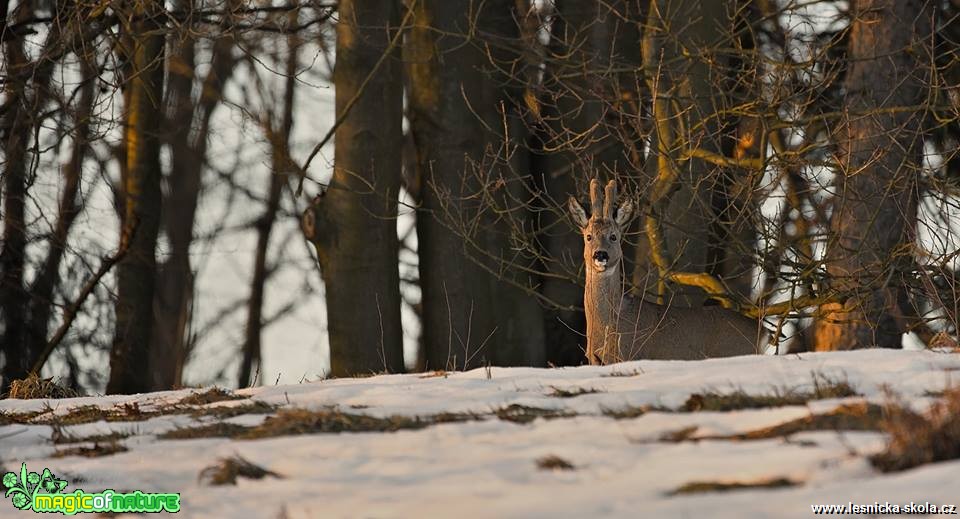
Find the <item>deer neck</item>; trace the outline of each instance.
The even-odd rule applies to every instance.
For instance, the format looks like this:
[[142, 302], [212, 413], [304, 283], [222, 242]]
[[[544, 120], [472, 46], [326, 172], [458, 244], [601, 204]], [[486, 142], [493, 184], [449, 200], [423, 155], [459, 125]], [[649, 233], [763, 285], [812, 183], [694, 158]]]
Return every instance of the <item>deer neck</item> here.
[[593, 365], [601, 360], [605, 363], [610, 362], [613, 355], [617, 353], [615, 348], [618, 338], [617, 330], [618, 318], [621, 308], [624, 291], [622, 280], [621, 265], [619, 263], [603, 273], [597, 272], [590, 268], [587, 269], [584, 302], [587, 327], [587, 353], [588, 359]]

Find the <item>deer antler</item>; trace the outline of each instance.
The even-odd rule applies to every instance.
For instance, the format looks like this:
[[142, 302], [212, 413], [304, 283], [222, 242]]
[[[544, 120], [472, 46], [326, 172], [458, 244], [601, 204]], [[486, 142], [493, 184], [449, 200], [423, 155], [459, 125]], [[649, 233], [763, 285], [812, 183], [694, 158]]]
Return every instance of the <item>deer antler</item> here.
[[603, 201], [600, 182], [597, 178], [593, 178], [590, 183], [591, 216], [600, 215], [600, 211], [602, 207]]
[[617, 200], [617, 184], [616, 180], [610, 180], [607, 184], [605, 190], [603, 218], [612, 220], [614, 215], [615, 207]]

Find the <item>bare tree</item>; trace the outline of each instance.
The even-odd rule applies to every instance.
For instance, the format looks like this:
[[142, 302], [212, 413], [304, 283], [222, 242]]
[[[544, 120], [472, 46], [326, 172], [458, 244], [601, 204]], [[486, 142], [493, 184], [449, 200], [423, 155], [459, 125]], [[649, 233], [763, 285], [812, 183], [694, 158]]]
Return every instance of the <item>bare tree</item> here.
[[125, 104], [124, 139], [126, 164], [122, 171], [123, 199], [122, 238], [130, 240], [129, 250], [117, 266], [117, 292], [115, 336], [110, 358], [111, 370], [107, 393], [131, 393], [147, 391], [151, 386], [149, 347], [153, 320], [152, 310], [157, 272], [155, 254], [160, 222], [161, 199], [160, 130], [163, 120], [164, 47], [165, 43], [163, 1], [137, 2], [121, 22], [123, 29], [123, 51], [127, 60], [124, 97]]
[[334, 173], [329, 185], [312, 209], [309, 236], [316, 248], [325, 287], [331, 374], [337, 376], [374, 372], [400, 372], [404, 370], [398, 265], [397, 208], [401, 179], [402, 118], [403, 90], [400, 57], [401, 20], [399, 3], [394, 0], [370, 1], [340, 1], [337, 29], [337, 51], [334, 79], [338, 120], [334, 157]]
[[843, 115], [835, 131], [839, 164], [827, 262], [830, 286], [842, 301], [825, 305], [816, 330], [816, 349], [821, 350], [848, 349], [867, 346], [900, 348], [902, 333], [908, 328], [902, 317], [910, 311], [903, 279], [913, 267], [912, 245], [915, 239], [918, 194], [917, 186], [922, 164], [923, 142], [923, 104], [927, 102], [930, 77], [933, 3], [929, 1], [859, 0], [853, 4], [849, 49], [850, 62], [846, 76]]
[[519, 36], [513, 1], [484, 2], [426, 0], [415, 3], [415, 25], [407, 39], [404, 58], [408, 67], [410, 118], [422, 191], [417, 223], [420, 278], [423, 297], [423, 334], [427, 368], [471, 368], [487, 362], [503, 365], [544, 363], [542, 316], [536, 301], [515, 285], [498, 279], [498, 274], [513, 257], [510, 226], [485, 196], [494, 185], [502, 189], [499, 196], [511, 197], [508, 192], [524, 192], [523, 179], [510, 169], [510, 131], [514, 105], [506, 87], [509, 79], [495, 63], [517, 63], [518, 57], [509, 47]]

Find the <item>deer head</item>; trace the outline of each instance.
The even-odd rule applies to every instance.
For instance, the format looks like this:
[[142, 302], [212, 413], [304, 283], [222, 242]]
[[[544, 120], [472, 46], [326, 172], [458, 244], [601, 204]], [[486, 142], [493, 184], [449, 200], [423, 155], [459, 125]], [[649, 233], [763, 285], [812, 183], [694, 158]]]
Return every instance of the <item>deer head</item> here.
[[615, 268], [623, 258], [621, 243], [624, 228], [630, 217], [633, 209], [633, 204], [629, 199], [617, 208], [617, 184], [615, 180], [611, 180], [606, 184], [605, 193], [601, 193], [600, 181], [593, 179], [590, 184], [591, 216], [588, 218], [583, 208], [573, 196], [569, 198], [568, 207], [575, 223], [580, 227], [584, 240], [584, 261], [587, 268], [602, 275], [608, 272], [616, 272]]

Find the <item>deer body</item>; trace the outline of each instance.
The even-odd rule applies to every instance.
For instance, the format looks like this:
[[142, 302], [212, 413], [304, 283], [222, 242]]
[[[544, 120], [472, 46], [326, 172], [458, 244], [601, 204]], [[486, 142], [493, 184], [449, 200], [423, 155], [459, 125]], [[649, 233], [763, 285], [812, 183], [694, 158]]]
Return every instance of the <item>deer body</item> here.
[[763, 331], [757, 322], [738, 313], [718, 307], [688, 308], [650, 303], [625, 292], [622, 269], [621, 232], [632, 211], [632, 205], [628, 200], [615, 212], [613, 207], [616, 202], [616, 185], [613, 180], [607, 185], [605, 202], [600, 212], [600, 188], [597, 180], [592, 180], [591, 185], [592, 214], [589, 219], [574, 198], [569, 203], [571, 213], [584, 234], [584, 258], [587, 273], [584, 300], [587, 323], [587, 359], [592, 364], [604, 364], [637, 359], [666, 359], [687, 360], [753, 354], [758, 352], [758, 341]]

